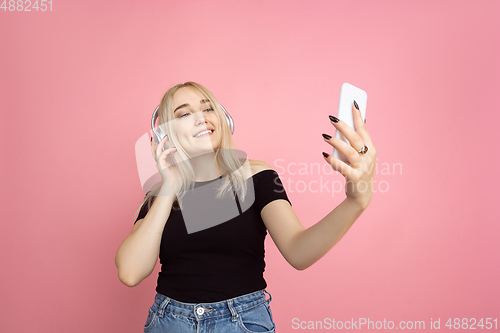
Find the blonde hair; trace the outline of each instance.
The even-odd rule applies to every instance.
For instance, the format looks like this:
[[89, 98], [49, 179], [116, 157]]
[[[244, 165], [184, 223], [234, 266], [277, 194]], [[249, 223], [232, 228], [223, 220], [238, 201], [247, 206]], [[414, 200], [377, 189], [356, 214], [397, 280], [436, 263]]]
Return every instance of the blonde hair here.
[[[214, 110], [218, 119], [218, 128], [216, 129], [221, 135], [221, 141], [215, 153], [222, 175], [226, 175], [221, 185], [218, 189], [217, 198], [221, 197], [231, 190], [236, 191], [239, 200], [243, 201], [246, 195], [247, 189], [247, 185], [246, 180], [249, 175], [247, 170], [241, 166], [246, 165], [248, 160], [243, 161], [236, 153], [233, 138], [225, 114], [215, 96], [204, 86], [195, 82], [189, 81], [182, 84], [175, 85], [166, 92], [161, 100], [158, 111], [158, 121], [161, 127], [166, 129], [170, 146], [178, 148], [174, 154], [170, 154], [174, 159], [177, 167], [173, 169], [175, 176], [182, 178], [182, 184], [180, 189], [176, 196], [172, 209], [177, 210], [182, 208], [182, 198], [187, 191], [194, 188], [195, 180], [195, 173], [191, 163], [189, 154], [183, 148], [178, 139], [174, 126], [174, 113], [173, 96], [180, 88], [187, 87], [193, 88], [202, 94], [204, 98], [210, 100], [211, 106]], [[149, 211], [160, 189], [160, 183], [156, 183], [146, 195], [135, 214], [137, 214], [146, 202]]]

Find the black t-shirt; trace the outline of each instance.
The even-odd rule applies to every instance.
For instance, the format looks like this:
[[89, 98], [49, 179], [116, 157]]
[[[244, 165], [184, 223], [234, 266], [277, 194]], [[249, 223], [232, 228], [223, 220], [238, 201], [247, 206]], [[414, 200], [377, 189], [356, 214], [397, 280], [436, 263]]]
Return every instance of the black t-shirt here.
[[[159, 257], [161, 265], [161, 271], [158, 277], [156, 291], [173, 299], [188, 303], [216, 302], [250, 293], [268, 287], [263, 275], [265, 268], [264, 240], [267, 234], [267, 229], [260, 215], [261, 210], [271, 201], [283, 199], [290, 203], [282, 183], [276, 171], [268, 169], [259, 172], [252, 176], [252, 181], [247, 179], [248, 190], [244, 202], [239, 197], [235, 199], [238, 209], [235, 217], [219, 224], [196, 232], [188, 232], [181, 210], [172, 209], [164, 229], [161, 241]], [[209, 185], [222, 178], [222, 176], [214, 180], [195, 183], [195, 188]], [[147, 204], [144, 204], [136, 220], [144, 218], [148, 212]], [[214, 199], [217, 192], [213, 191]]]

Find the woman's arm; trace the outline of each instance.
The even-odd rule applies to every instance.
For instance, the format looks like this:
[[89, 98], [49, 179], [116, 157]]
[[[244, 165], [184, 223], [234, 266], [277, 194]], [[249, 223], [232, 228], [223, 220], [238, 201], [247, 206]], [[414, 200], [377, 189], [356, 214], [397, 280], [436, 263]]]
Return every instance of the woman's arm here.
[[289, 203], [284, 200], [275, 200], [264, 207], [261, 212], [261, 216], [273, 240], [284, 257], [292, 266], [298, 270], [304, 270], [313, 264], [326, 254], [345, 234], [365, 209], [346, 198], [345, 200], [321, 220], [314, 225], [305, 230]]
[[170, 215], [175, 196], [164, 195], [161, 190], [150, 208], [144, 219], [138, 220], [135, 224], [130, 234], [122, 243], [117, 251], [115, 259], [115, 263], [118, 270], [118, 277], [121, 282], [130, 287], [138, 285], [141, 281], [152, 273], [158, 259], [162, 235], [167, 220]]
[[284, 200], [276, 200], [271, 202], [262, 209], [261, 216], [278, 248], [288, 262], [296, 269], [302, 270], [310, 266], [327, 253], [345, 234], [370, 203], [373, 193], [374, 174], [377, 151], [363, 121], [358, 105], [353, 101], [352, 110], [355, 129], [351, 128], [345, 122], [329, 115], [331, 124], [347, 138], [350, 144], [327, 134], [323, 134], [324, 140], [347, 157], [349, 164], [323, 152], [324, 159], [331, 165], [333, 169], [341, 173], [346, 178], [346, 199], [319, 222], [305, 230], [295, 214], [289, 203]]

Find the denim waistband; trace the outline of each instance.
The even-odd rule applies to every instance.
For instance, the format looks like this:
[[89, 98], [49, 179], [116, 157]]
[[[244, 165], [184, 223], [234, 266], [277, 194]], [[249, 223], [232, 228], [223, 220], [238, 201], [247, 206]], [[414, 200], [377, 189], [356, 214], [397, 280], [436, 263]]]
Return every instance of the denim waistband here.
[[[182, 315], [198, 320], [204, 319], [216, 316], [224, 315], [231, 313], [234, 321], [238, 317], [237, 313], [243, 310], [247, 309], [265, 302], [269, 304], [272, 298], [270, 293], [263, 289], [258, 291], [243, 295], [233, 298], [217, 302], [207, 303], [189, 303], [181, 302], [159, 293], [156, 293], [155, 298], [155, 304], [158, 308], [158, 313], [161, 318], [166, 310], [177, 314]], [[269, 295], [269, 299], [266, 300], [265, 292]]]

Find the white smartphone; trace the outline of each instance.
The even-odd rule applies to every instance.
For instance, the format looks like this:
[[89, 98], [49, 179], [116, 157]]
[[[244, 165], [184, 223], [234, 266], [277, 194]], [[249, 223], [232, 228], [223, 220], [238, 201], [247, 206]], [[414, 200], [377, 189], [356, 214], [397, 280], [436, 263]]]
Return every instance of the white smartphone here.
[[[338, 110], [337, 117], [344, 122], [353, 129], [355, 129], [353, 118], [352, 110], [352, 106], [355, 100], [359, 107], [362, 117], [364, 123], [365, 119], [367, 99], [367, 93], [361, 89], [352, 85], [348, 83], [344, 83], [341, 87], [340, 94], [339, 105]], [[345, 155], [333, 148], [333, 156], [341, 160], [349, 165], [350, 163]], [[344, 136], [339, 130], [336, 130], [335, 137], [340, 139], [344, 141], [350, 145], [349, 141]]]

